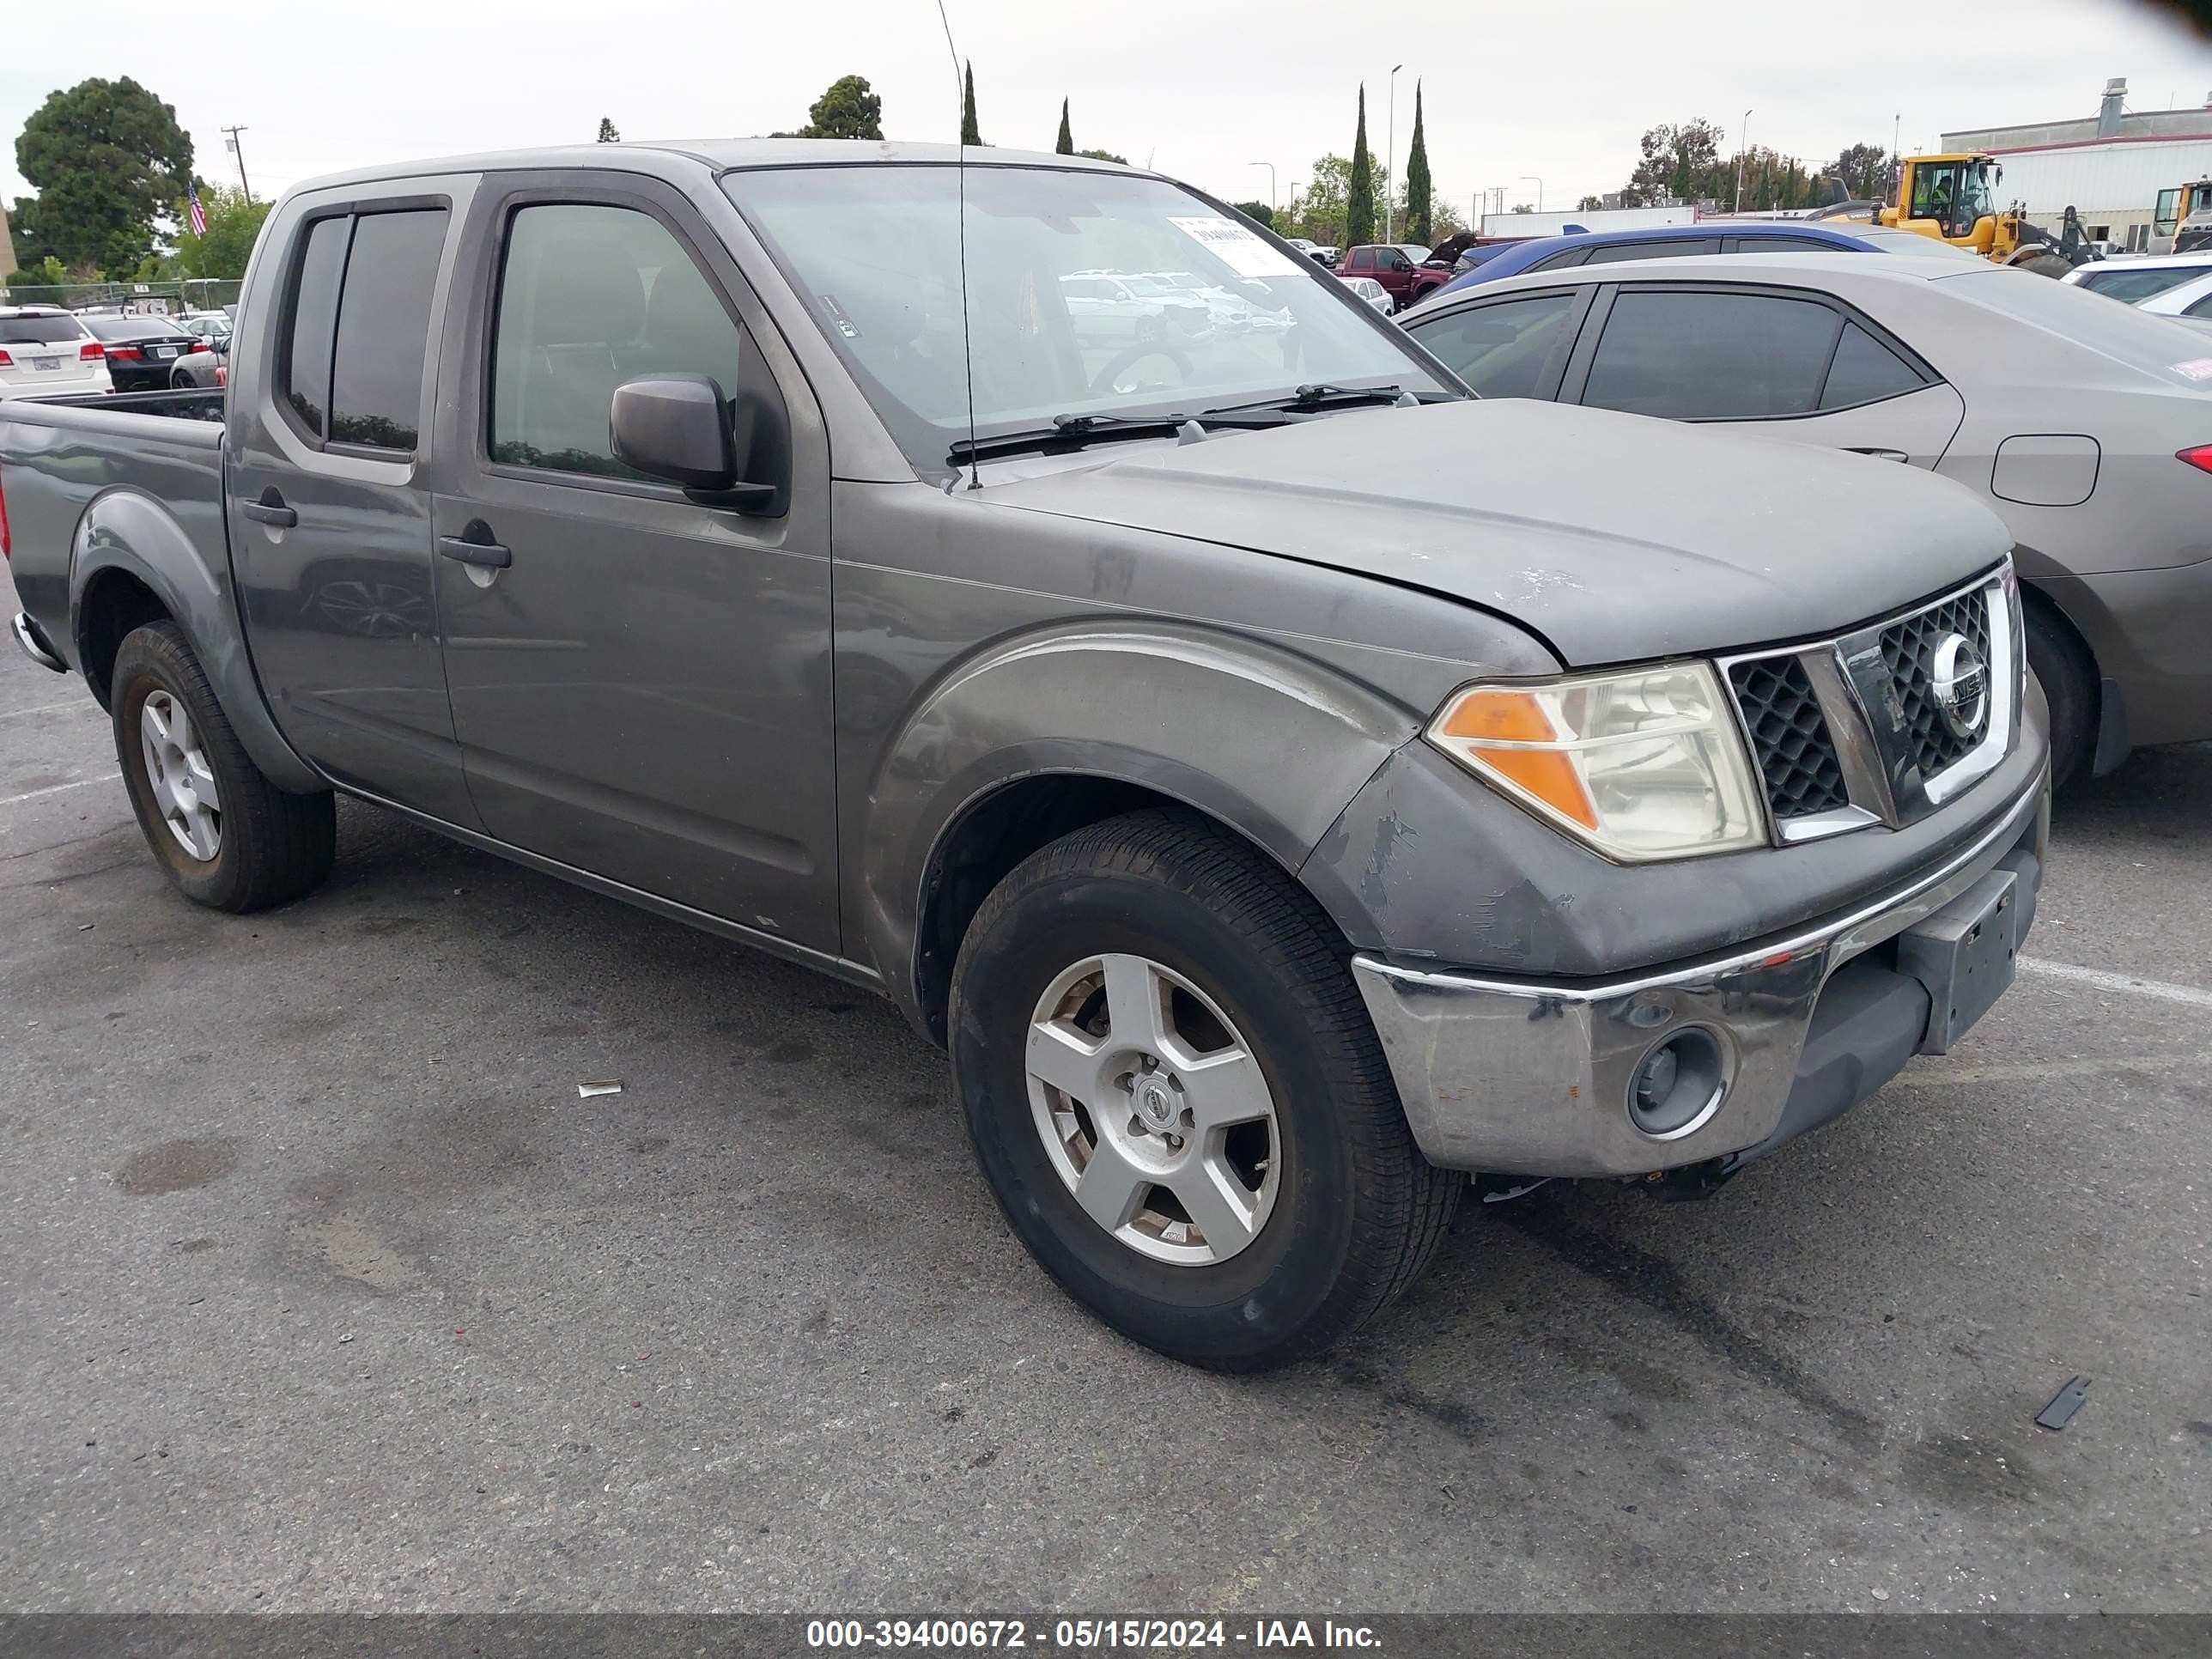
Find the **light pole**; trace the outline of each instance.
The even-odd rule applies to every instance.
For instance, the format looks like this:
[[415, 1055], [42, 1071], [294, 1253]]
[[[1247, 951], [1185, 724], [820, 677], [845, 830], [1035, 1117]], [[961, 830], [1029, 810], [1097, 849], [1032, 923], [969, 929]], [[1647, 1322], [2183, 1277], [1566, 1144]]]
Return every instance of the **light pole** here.
[[1542, 210], [1544, 183], [1543, 179], [1536, 175], [1522, 175], [1520, 181], [1534, 180], [1539, 186], [1538, 192], [1537, 210], [1540, 213]]
[[1276, 210], [1278, 204], [1276, 192], [1276, 176], [1274, 164], [1267, 161], [1254, 161], [1247, 165], [1267, 167], [1270, 173], [1270, 202], [1271, 217]]
[[1734, 206], [1731, 211], [1741, 212], [1743, 169], [1746, 153], [1747, 149], [1747, 130], [1749, 115], [1754, 112], [1747, 108], [1743, 113], [1735, 185]]
[[1385, 161], [1385, 243], [1394, 240], [1395, 195], [1393, 187], [1395, 176], [1395, 78], [1403, 67], [1402, 64], [1394, 64], [1389, 73], [1389, 121]]

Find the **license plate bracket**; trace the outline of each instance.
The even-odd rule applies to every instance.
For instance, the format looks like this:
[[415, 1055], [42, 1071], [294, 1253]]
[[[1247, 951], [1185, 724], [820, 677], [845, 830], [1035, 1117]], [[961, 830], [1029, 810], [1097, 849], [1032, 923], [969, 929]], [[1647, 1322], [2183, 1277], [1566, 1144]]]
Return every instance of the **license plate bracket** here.
[[2018, 939], [2018, 899], [2015, 874], [2008, 870], [1992, 871], [1949, 905], [1899, 937], [1898, 969], [1920, 981], [1930, 995], [1930, 1016], [1918, 1053], [1943, 1054], [1987, 1012], [2015, 977]]

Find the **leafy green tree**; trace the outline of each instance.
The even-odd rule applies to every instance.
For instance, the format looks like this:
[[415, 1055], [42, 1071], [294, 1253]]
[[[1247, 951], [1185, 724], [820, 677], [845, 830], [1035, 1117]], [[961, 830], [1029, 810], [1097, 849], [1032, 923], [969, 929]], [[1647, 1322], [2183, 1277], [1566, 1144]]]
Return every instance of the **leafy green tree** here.
[[27, 122], [15, 146], [17, 169], [39, 191], [31, 252], [59, 257], [68, 264], [93, 263], [118, 278], [135, 271], [153, 246], [153, 222], [191, 173], [192, 143], [178, 125], [174, 110], [131, 78], [114, 80], [91, 79], [52, 94]]
[[1234, 210], [1267, 228], [1274, 228], [1274, 211], [1266, 204], [1255, 200], [1231, 204]]
[[985, 142], [980, 136], [972, 64], [970, 60], [965, 67], [960, 142], [963, 145], [981, 147]]
[[1104, 149], [1089, 149], [1074, 152], [1082, 157], [1127, 166], [1130, 164], [1125, 156]]
[[602, 116], [599, 121], [596, 143], [613, 143], [620, 142], [620, 134], [610, 117]]
[[1417, 79], [1412, 140], [1405, 173], [1405, 213], [1403, 234], [1407, 243], [1432, 246], [1432, 187], [1430, 165], [1425, 145], [1421, 82]]
[[28, 288], [59, 287], [67, 282], [67, 273], [58, 258], [49, 256], [43, 260], [26, 268], [15, 270], [8, 276], [3, 285], [13, 291]]
[[1599, 211], [1604, 209], [1603, 198], [1595, 194], [1586, 194], [1579, 199], [1577, 204], [1577, 210], [1583, 212]]
[[1068, 100], [1064, 98], [1054, 149], [1056, 154], [1069, 155], [1076, 154], [1072, 135]]
[[1842, 183], [1846, 196], [1854, 199], [1887, 200], [1894, 173], [1894, 159], [1881, 144], [1858, 143], [1849, 146], [1820, 171]]
[[1669, 202], [1693, 203], [1721, 199], [1724, 178], [1732, 190], [1733, 169], [1722, 161], [1723, 131], [1713, 123], [1699, 118], [1680, 125], [1659, 125], [1646, 131], [1640, 141], [1641, 157], [1623, 193], [1625, 205], [1659, 205]]
[[1346, 210], [1352, 166], [1351, 161], [1340, 155], [1328, 155], [1316, 160], [1307, 185], [1293, 191], [1291, 201], [1280, 219], [1286, 231], [1324, 246], [1346, 246]]
[[174, 210], [180, 226], [172, 264], [177, 276], [235, 279], [244, 276], [246, 262], [273, 204], [267, 201], [248, 201], [241, 191], [212, 186], [201, 191], [201, 203], [209, 226], [204, 238], [191, 233], [185, 204], [179, 202]]
[[1447, 198], [1431, 197], [1430, 246], [1433, 246], [1468, 230], [1472, 228], [1456, 212], [1455, 209]]
[[809, 124], [797, 132], [774, 136], [881, 141], [884, 137], [881, 125], [882, 100], [865, 77], [850, 74], [833, 82], [809, 111]]
[[1372, 241], [1376, 220], [1372, 160], [1369, 150], [1364, 124], [1364, 82], [1359, 89], [1356, 132], [1345, 208], [1345, 246], [1363, 245]]

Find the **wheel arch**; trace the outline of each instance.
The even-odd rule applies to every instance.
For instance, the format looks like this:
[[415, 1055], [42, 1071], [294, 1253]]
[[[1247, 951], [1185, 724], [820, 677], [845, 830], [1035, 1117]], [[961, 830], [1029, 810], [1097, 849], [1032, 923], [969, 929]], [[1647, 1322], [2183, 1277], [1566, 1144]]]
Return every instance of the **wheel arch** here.
[[942, 1042], [951, 969], [968, 921], [995, 882], [1032, 851], [1082, 825], [1149, 805], [1187, 811], [1211, 821], [1293, 876], [1360, 787], [1419, 729], [1419, 717], [1322, 665], [1261, 641], [1177, 623], [1056, 626], [1001, 643], [944, 675], [918, 702], [875, 769], [861, 852], [866, 944], [891, 994], [921, 1030]]
[[233, 598], [219, 492], [208, 502], [203, 534], [224, 555], [211, 562], [186, 526], [166, 505], [137, 489], [115, 489], [92, 500], [77, 523], [70, 550], [71, 632], [88, 683], [103, 708], [108, 705], [115, 652], [131, 630], [150, 621], [170, 620], [182, 631], [252, 761], [275, 785], [291, 793], [313, 793], [328, 787], [279, 734], [263, 697]]

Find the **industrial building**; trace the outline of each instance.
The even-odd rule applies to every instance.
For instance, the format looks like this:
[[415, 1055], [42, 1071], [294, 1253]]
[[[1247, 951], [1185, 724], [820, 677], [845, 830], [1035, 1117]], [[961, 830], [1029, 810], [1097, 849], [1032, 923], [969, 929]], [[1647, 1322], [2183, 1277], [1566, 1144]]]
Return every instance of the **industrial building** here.
[[[2004, 171], [1997, 198], [2023, 204], [2032, 222], [2056, 232], [2069, 205], [2076, 208], [2087, 234], [2131, 251], [2142, 252], [2153, 235], [2160, 194], [2212, 173], [2212, 94], [2200, 108], [2144, 112], [2126, 110], [2127, 81], [2118, 76], [2108, 82], [2095, 115], [2008, 126], [1946, 131], [1940, 141], [1943, 152], [1986, 152], [1999, 159]], [[2157, 234], [2171, 236], [2172, 224], [2160, 224]]]

